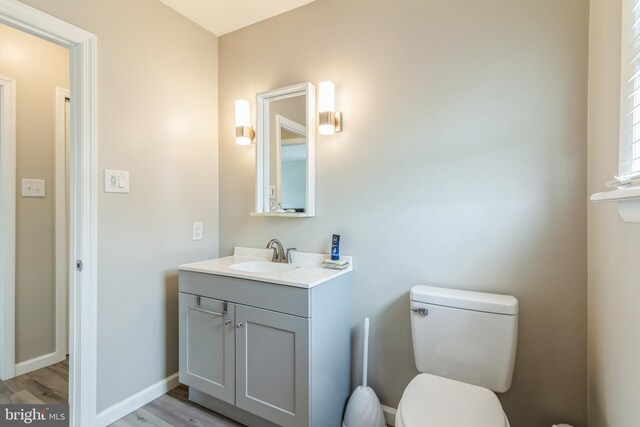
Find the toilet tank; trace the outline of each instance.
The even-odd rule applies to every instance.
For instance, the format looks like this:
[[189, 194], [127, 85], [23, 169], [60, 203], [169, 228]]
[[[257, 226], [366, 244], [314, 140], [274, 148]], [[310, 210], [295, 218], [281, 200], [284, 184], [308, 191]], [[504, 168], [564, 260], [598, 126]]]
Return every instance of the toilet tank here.
[[514, 366], [517, 340], [518, 302], [516, 298], [511, 296], [423, 286], [414, 286], [410, 291], [412, 337], [416, 366], [419, 371], [444, 377], [487, 388], [496, 392], [505, 392], [510, 388]]

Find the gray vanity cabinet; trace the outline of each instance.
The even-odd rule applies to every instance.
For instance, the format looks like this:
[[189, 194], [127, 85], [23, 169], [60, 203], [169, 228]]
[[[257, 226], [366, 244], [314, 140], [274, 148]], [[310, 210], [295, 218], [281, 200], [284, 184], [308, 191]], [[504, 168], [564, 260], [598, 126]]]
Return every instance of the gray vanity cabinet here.
[[343, 275], [309, 289], [190, 271], [180, 271], [180, 381], [189, 386], [189, 399], [250, 427], [340, 427], [347, 398], [351, 391], [351, 284], [349, 275]]
[[309, 319], [302, 318], [266, 310], [238, 305], [236, 313], [237, 328], [236, 341], [236, 379], [237, 383], [236, 406], [247, 411], [285, 427], [293, 427], [303, 425], [309, 414], [308, 396], [309, 386]]
[[181, 293], [179, 297], [180, 315], [179, 351], [180, 363], [179, 380], [225, 402], [233, 403], [235, 398], [235, 372], [234, 351], [235, 341], [233, 320], [235, 316], [235, 305], [208, 298]]

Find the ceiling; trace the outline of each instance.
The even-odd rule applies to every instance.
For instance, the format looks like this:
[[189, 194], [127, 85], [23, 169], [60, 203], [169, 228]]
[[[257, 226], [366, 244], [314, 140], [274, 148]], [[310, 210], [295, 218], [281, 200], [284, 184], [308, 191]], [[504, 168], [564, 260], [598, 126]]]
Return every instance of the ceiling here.
[[159, 0], [163, 3], [218, 36], [222, 35], [302, 6], [315, 0]]

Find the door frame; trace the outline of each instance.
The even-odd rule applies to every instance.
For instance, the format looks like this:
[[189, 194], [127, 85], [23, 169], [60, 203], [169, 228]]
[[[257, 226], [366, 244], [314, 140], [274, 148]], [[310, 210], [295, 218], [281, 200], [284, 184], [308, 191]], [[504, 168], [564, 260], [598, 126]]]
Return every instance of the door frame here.
[[70, 49], [71, 77], [70, 81], [71, 97], [70, 213], [70, 254], [68, 267], [70, 274], [70, 353], [69, 387], [70, 419], [72, 427], [92, 427], [96, 425], [97, 367], [97, 207], [98, 181], [97, 156], [97, 39], [95, 35], [16, 0], [0, 0], [0, 22]]
[[12, 378], [15, 374], [15, 245], [16, 237], [15, 230], [16, 208], [16, 101], [15, 97], [16, 87], [16, 80], [0, 76], [0, 143], [0, 267], [0, 307], [2, 311], [0, 318], [0, 379]]

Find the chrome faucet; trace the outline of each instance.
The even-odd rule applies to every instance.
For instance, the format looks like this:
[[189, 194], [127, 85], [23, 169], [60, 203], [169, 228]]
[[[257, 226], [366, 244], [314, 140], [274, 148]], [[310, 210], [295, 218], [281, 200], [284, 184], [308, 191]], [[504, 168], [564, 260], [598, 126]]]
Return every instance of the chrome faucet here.
[[292, 263], [292, 257], [291, 252], [293, 251], [297, 251], [297, 248], [288, 248], [286, 251], [286, 261], [283, 261], [287, 263]]
[[285, 263], [287, 262], [285, 256], [285, 250], [282, 244], [279, 240], [275, 239], [271, 239], [266, 246], [267, 249], [272, 249], [273, 253], [272, 262]]

